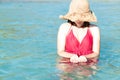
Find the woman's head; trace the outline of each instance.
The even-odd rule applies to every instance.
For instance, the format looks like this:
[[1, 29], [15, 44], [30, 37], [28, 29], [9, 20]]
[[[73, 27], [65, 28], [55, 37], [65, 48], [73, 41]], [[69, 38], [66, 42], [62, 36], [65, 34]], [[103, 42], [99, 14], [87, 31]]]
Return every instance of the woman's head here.
[[90, 9], [89, 4], [87, 0], [72, 0], [71, 4], [70, 5], [69, 12], [65, 15], [64, 16], [60, 16], [60, 18], [67, 20], [70, 20], [74, 22], [78, 21], [85, 22], [96, 22], [97, 21], [96, 17], [92, 11]]

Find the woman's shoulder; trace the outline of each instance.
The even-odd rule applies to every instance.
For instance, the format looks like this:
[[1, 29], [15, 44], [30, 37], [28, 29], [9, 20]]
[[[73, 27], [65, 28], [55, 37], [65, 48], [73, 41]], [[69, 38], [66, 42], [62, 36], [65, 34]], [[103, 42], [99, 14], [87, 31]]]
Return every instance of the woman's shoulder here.
[[67, 23], [63, 23], [60, 25], [60, 29], [70, 29], [71, 25], [72, 24], [65, 22]]
[[93, 36], [97, 36], [98, 35], [99, 37], [100, 33], [100, 30], [98, 26], [97, 25], [91, 24], [89, 28], [91, 33], [92, 33]]
[[91, 24], [89, 28], [91, 31], [99, 31], [99, 27], [97, 25]]
[[71, 25], [68, 23], [62, 23], [60, 27], [59, 28], [58, 32], [59, 36], [64, 37], [68, 34], [68, 32], [70, 29]]

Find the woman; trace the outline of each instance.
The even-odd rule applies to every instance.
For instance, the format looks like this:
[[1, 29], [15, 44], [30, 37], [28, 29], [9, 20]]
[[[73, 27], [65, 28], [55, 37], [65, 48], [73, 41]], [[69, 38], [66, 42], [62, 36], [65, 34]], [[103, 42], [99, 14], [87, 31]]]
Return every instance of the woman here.
[[78, 63], [91, 62], [97, 62], [99, 56], [100, 44], [100, 35], [99, 28], [95, 25], [89, 23], [91, 22], [95, 22], [97, 21], [96, 17], [92, 11], [90, 10], [88, 1], [86, 0], [72, 0], [70, 6], [69, 12], [65, 15], [59, 17], [62, 19], [68, 20], [68, 22], [67, 23], [63, 23], [60, 27], [58, 33], [57, 45], [58, 53], [59, 56], [69, 59], [69, 61], [73, 63]]

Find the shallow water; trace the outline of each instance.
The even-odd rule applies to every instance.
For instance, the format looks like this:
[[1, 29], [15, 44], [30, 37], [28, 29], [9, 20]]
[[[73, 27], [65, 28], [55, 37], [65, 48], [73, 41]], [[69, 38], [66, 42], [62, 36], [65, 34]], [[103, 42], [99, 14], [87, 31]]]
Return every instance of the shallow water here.
[[[100, 59], [98, 64], [93, 66], [81, 66], [70, 64], [63, 64], [57, 63], [58, 57], [56, 49], [56, 43], [57, 31], [60, 25], [60, 24], [65, 21], [59, 19], [58, 17], [60, 14], [64, 14], [67, 12], [69, 3], [70, 1], [64, 0], [66, 1], [52, 1], [46, 2], [48, 1], [36, 2], [1, 2], [0, 5], [0, 80], [107, 80], [119, 80], [120, 78], [120, 48], [120, 40], [120, 31], [120, 23], [120, 12], [120, 4], [119, 6], [120, 1], [118, 0], [103, 0], [97, 1], [99, 0], [93, 0], [90, 2], [92, 6], [91, 7], [92, 9], [96, 14], [98, 18], [98, 23], [94, 23], [96, 24], [100, 27], [101, 31], [101, 44]], [[60, 69], [68, 69], [65, 72]]]

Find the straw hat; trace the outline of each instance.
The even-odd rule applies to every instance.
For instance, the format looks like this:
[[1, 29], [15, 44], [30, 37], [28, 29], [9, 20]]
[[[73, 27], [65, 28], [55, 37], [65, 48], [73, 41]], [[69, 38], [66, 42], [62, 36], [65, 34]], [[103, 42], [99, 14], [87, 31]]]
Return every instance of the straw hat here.
[[90, 9], [89, 4], [87, 0], [72, 0], [70, 4], [69, 11], [66, 15], [60, 15], [59, 17], [62, 19], [69, 20], [73, 21], [73, 22], [78, 20], [81, 21], [93, 22], [97, 22], [97, 19], [95, 15]]

